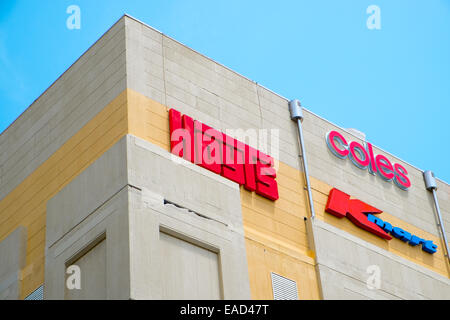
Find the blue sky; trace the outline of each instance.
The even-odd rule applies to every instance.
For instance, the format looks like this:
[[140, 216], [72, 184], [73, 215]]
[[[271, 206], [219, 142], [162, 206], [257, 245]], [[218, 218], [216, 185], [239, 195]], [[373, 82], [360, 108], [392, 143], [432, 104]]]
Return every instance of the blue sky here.
[[[69, 0], [0, 0], [0, 133], [6, 128], [125, 12], [200, 52], [289, 99], [298, 98], [306, 108], [342, 127], [355, 128], [366, 133], [368, 141], [422, 169], [432, 169], [440, 179], [450, 182], [449, 156], [450, 134], [448, 119], [450, 115], [450, 0], [386, 0], [318, 0], [314, 1], [170, 0]], [[81, 30], [69, 30], [66, 26], [67, 15], [66, 10], [69, 5], [78, 5], [81, 10]], [[369, 30], [365, 24], [370, 15], [365, 12], [369, 5], [377, 5], [381, 11], [381, 30]]]

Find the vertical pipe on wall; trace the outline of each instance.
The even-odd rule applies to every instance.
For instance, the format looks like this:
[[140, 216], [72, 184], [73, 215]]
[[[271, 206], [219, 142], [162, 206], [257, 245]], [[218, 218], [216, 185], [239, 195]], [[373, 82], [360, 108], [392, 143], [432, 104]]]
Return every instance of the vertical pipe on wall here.
[[447, 238], [441, 214], [437, 196], [436, 192], [437, 188], [436, 179], [435, 181], [434, 175], [430, 170], [423, 172], [425, 183], [427, 190], [431, 191], [433, 196], [434, 202], [438, 217], [439, 222], [438, 225], [442, 234], [446, 250], [446, 256], [450, 264], [450, 258]]
[[310, 209], [311, 211], [311, 218], [315, 218], [315, 214], [313, 202], [310, 182], [307, 162], [303, 136], [302, 125], [303, 115], [301, 105], [299, 100], [294, 99], [289, 102], [289, 107], [291, 118], [292, 120], [297, 122], [298, 132], [301, 151], [301, 156], [303, 161], [303, 165], [308, 195]]

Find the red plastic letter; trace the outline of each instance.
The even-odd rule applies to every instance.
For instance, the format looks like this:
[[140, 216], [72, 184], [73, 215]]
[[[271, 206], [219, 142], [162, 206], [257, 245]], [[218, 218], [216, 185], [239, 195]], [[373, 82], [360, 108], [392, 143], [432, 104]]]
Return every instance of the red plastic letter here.
[[[348, 145], [346, 140], [339, 132], [335, 131], [332, 131], [328, 133], [326, 138], [327, 144], [330, 150], [338, 157], [342, 159], [346, 158], [349, 154]], [[344, 146], [344, 150], [339, 149], [336, 145], [335, 140], [336, 138], [340, 140], [341, 144]]]
[[[222, 170], [221, 175], [241, 185], [245, 184], [244, 162], [244, 158], [245, 146], [240, 142], [224, 134], [225, 142], [224, 140], [223, 147]], [[239, 147], [236, 145], [238, 144], [242, 145]]]
[[397, 185], [399, 187], [402, 189], [407, 190], [410, 186], [411, 188], [411, 183], [408, 177], [407, 176], [407, 171], [403, 166], [399, 164], [395, 164], [394, 166], [395, 172], [395, 176], [394, 181]]
[[391, 181], [394, 177], [393, 167], [390, 161], [384, 156], [380, 154], [376, 156], [376, 163], [378, 168], [378, 172], [383, 179], [387, 181]]
[[170, 140], [171, 152], [181, 157], [183, 156], [183, 148], [176, 148], [176, 146], [180, 143], [182, 143], [182, 139], [181, 135], [177, 133], [178, 130], [182, 128], [181, 117], [181, 113], [174, 109], [170, 109], [169, 112], [169, 120], [170, 136]]
[[256, 193], [268, 198], [272, 200], [277, 200], [279, 197], [277, 183], [275, 179], [276, 177], [276, 172], [273, 166], [273, 158], [259, 151], [258, 161], [256, 165]]

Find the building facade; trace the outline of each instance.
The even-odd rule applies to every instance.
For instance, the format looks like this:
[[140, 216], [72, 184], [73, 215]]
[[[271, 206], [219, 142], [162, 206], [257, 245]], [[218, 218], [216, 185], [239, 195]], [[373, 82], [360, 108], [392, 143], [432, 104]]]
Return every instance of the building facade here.
[[[305, 109], [301, 123], [309, 171], [305, 174], [298, 124], [291, 119], [289, 101], [134, 19], [124, 15], [14, 122], [0, 136], [0, 299], [50, 299], [450, 299], [450, 267], [432, 193], [427, 190], [422, 171], [370, 144], [358, 132], [341, 128]], [[255, 164], [225, 165], [214, 167], [193, 161], [187, 154], [189, 138], [173, 139], [175, 129], [188, 131], [198, 125], [204, 139], [207, 128], [224, 138], [231, 137], [231, 154], [238, 154], [240, 142], [245, 150], [258, 150]], [[445, 229], [450, 231], [450, 185], [437, 179], [437, 195]], [[175, 151], [176, 141], [182, 141], [183, 152]], [[306, 178], [310, 181], [311, 207]], [[263, 176], [258, 172], [262, 168], [268, 172]]]

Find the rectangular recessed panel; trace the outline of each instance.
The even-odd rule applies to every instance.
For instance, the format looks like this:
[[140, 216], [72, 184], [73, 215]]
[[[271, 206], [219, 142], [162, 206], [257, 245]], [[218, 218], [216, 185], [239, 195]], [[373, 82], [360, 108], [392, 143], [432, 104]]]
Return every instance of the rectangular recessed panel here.
[[274, 273], [271, 273], [273, 292], [274, 300], [298, 300], [298, 294], [297, 285], [295, 281], [286, 278]]
[[29, 295], [24, 299], [26, 300], [43, 300], [43, 285], [42, 285], [39, 287]]
[[161, 270], [161, 275], [164, 283], [163, 290], [163, 295], [164, 299], [185, 299], [194, 300], [199, 299], [216, 300], [222, 298], [219, 265], [219, 255], [216, 253], [187, 241], [178, 238], [162, 232], [160, 234], [160, 243], [163, 254], [162, 259], [163, 270]]
[[[103, 299], [107, 299], [106, 290], [107, 283], [106, 278], [106, 238], [90, 249], [86, 253], [71, 264], [72, 268], [67, 268], [65, 283], [65, 300], [82, 300]], [[72, 285], [68, 286], [68, 281]], [[79, 287], [75, 284], [79, 283]]]

